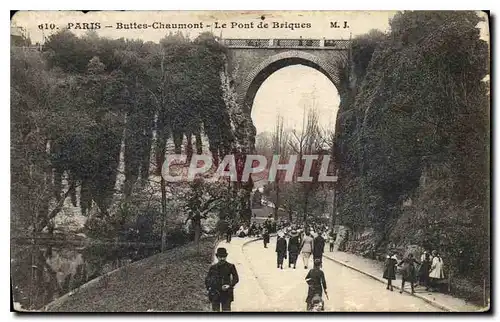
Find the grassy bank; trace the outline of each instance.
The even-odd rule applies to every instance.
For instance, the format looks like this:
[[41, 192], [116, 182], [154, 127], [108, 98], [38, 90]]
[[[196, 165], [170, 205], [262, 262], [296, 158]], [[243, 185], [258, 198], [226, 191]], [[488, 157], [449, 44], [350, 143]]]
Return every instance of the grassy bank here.
[[200, 251], [201, 255], [196, 254], [196, 245], [192, 243], [182, 246], [129, 265], [114, 273], [102, 279], [97, 283], [79, 290], [65, 300], [50, 306], [47, 311], [70, 312], [130, 312], [157, 311], [206, 311], [210, 309], [204, 286], [204, 278], [212, 261], [214, 241], [213, 237], [201, 240]]

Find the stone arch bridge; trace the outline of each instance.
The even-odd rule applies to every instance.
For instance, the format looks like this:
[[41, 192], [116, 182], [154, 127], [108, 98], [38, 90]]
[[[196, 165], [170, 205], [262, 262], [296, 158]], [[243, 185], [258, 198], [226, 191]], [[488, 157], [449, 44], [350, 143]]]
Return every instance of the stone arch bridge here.
[[245, 113], [250, 113], [256, 93], [264, 81], [274, 72], [285, 67], [299, 64], [311, 67], [324, 74], [339, 89], [339, 75], [338, 64], [347, 58], [350, 47], [350, 40], [301, 39], [221, 39], [222, 44], [228, 48], [228, 71], [232, 75], [236, 92], [238, 97], [238, 102], [244, 109]]

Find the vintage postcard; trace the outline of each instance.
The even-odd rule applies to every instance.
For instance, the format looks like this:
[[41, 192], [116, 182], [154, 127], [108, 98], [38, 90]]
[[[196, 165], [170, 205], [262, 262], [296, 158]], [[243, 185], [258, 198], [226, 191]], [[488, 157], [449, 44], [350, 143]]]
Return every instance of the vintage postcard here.
[[16, 311], [69, 312], [183, 312], [188, 311], [289, 312], [485, 312], [490, 310], [490, 40], [488, 12], [476, 11], [21, 11], [12, 13], [10, 38], [11, 152], [11, 279], [12, 309]]

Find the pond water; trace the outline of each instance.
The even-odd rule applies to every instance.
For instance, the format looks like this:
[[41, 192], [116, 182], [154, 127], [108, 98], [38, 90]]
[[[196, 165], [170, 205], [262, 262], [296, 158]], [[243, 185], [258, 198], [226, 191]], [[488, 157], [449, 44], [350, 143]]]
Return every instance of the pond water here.
[[25, 244], [11, 242], [11, 281], [13, 301], [21, 304], [22, 309], [37, 310], [55, 299], [97, 277], [127, 264], [147, 257], [159, 252], [159, 245], [144, 246], [144, 244], [129, 244], [121, 247], [114, 244], [101, 244], [83, 247], [73, 246], [56, 246], [45, 244]]

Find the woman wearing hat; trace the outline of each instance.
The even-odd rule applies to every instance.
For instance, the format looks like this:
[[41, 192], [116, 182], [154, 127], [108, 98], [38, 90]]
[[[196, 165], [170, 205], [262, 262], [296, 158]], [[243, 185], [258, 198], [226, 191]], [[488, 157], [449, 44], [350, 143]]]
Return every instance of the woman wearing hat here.
[[435, 288], [441, 279], [442, 280], [444, 277], [443, 261], [439, 253], [435, 250], [433, 250], [432, 253], [433, 256], [430, 270], [429, 275], [431, 283], [430, 284]]
[[429, 290], [429, 273], [431, 266], [431, 257], [428, 251], [424, 251], [424, 253], [421, 257], [421, 264], [419, 270], [419, 283], [420, 285], [425, 286], [427, 291]]
[[205, 284], [208, 291], [209, 300], [212, 304], [212, 311], [231, 311], [231, 303], [234, 299], [234, 295], [233, 291], [234, 287], [239, 281], [239, 277], [235, 265], [226, 261], [228, 254], [226, 248], [218, 248], [216, 254], [218, 261], [217, 263], [212, 265], [209, 270], [205, 280]]
[[278, 234], [278, 238], [276, 243], [277, 263], [277, 267], [283, 269], [283, 263], [284, 259], [287, 257], [287, 242], [282, 231]]
[[306, 229], [305, 235], [302, 241], [300, 249], [301, 249], [301, 253], [303, 258], [304, 268], [307, 269], [308, 267], [309, 259], [314, 248], [314, 240], [309, 231], [307, 230]]
[[300, 237], [298, 233], [295, 229], [292, 229], [290, 233], [290, 237], [288, 242], [289, 262], [289, 266], [290, 268], [292, 264], [295, 270], [296, 268], [296, 263], [299, 252], [300, 241]]

